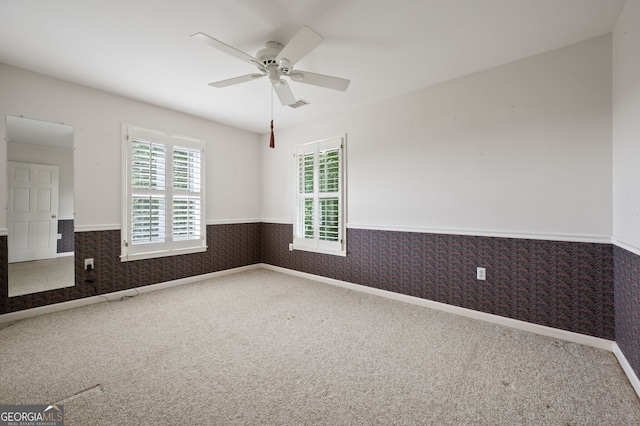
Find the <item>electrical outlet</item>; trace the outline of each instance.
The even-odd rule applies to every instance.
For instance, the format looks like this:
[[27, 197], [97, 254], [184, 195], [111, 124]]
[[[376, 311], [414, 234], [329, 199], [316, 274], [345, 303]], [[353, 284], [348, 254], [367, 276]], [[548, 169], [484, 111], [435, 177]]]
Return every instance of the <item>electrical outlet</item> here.
[[486, 280], [486, 268], [482, 267], [477, 267], [477, 280]]
[[87, 270], [93, 270], [94, 268], [94, 260], [93, 258], [89, 258], [84, 260], [84, 269]]

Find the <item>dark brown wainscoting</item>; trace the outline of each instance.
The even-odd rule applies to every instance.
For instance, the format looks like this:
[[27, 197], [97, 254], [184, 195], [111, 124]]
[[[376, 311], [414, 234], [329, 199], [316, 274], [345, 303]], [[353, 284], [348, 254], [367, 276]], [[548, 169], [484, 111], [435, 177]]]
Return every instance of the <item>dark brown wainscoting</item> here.
[[614, 250], [615, 304], [615, 320], [616, 342], [634, 371], [637, 377], [640, 377], [640, 256], [615, 245]]
[[58, 234], [61, 234], [62, 238], [57, 241], [57, 253], [68, 253], [74, 251], [74, 221], [75, 220], [71, 219], [62, 220], [58, 220], [58, 228], [57, 230]]

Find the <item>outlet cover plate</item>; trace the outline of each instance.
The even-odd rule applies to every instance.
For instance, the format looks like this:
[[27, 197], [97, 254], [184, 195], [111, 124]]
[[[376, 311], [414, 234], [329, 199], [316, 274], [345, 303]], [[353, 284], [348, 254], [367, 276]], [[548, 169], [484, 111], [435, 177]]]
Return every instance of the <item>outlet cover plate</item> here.
[[482, 267], [477, 267], [477, 280], [486, 280], [486, 268]]
[[84, 269], [87, 270], [88, 270], [90, 266], [91, 269], [94, 269], [94, 259], [92, 258], [88, 258], [84, 260]]

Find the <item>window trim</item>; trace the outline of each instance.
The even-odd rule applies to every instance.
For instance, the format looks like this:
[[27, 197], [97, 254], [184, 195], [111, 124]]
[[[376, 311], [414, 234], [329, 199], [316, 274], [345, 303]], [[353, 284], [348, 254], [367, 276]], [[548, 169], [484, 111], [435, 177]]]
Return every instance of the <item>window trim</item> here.
[[[293, 241], [291, 248], [296, 250], [347, 257], [346, 211], [347, 201], [346, 186], [346, 134], [337, 136], [301, 144], [295, 146], [293, 155], [294, 163], [294, 206]], [[310, 148], [314, 151], [314, 198], [320, 199], [318, 184], [318, 175], [319, 163], [318, 154], [323, 148], [327, 149], [333, 147], [339, 148], [339, 188], [338, 195], [339, 203], [338, 222], [339, 242], [333, 242], [321, 241], [318, 236], [319, 229], [318, 212], [314, 211], [314, 239], [298, 237], [298, 230], [301, 225], [299, 210], [299, 161], [300, 151]]]
[[[186, 254], [202, 252], [207, 250], [206, 232], [205, 167], [205, 144], [204, 140], [177, 135], [123, 123], [122, 128], [122, 169], [121, 173], [122, 183], [122, 203], [121, 216], [122, 220], [121, 235], [121, 253], [120, 258], [122, 262]], [[165, 229], [166, 238], [164, 242], [137, 244], [134, 250], [131, 243], [132, 227], [132, 198], [134, 193], [132, 179], [132, 146], [134, 139], [138, 139], [161, 144], [165, 146], [167, 162], [165, 164], [165, 187], [164, 192], [168, 194], [165, 205], [166, 223], [170, 223], [172, 219], [172, 204], [171, 200], [174, 194], [172, 178], [173, 172], [173, 147], [181, 147], [200, 150], [200, 188], [199, 192], [200, 210], [200, 238], [172, 241], [171, 227]], [[176, 196], [184, 195], [177, 191]]]

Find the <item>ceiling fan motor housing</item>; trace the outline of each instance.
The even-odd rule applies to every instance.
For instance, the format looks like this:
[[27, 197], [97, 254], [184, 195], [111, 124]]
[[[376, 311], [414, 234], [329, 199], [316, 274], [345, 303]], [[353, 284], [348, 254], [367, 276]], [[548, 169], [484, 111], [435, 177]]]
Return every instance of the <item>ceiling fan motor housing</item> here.
[[276, 57], [284, 47], [281, 43], [270, 41], [265, 44], [265, 48], [264, 48], [257, 52], [256, 57], [263, 65], [268, 71], [271, 68], [281, 69], [279, 70], [284, 74], [288, 74], [291, 69], [287, 66], [282, 66], [276, 61]]

